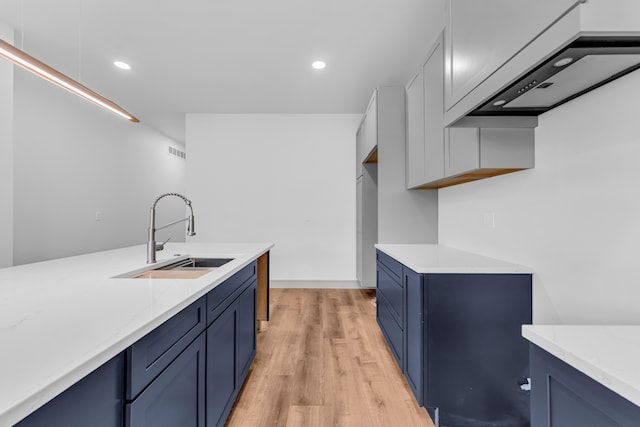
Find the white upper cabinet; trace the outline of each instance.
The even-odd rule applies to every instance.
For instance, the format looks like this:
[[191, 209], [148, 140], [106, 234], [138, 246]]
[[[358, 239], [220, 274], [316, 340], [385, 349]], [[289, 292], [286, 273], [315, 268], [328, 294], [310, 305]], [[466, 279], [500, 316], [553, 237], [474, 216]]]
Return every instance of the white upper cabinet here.
[[576, 0], [540, 0], [533, 2], [529, 0], [448, 0], [446, 13], [445, 58], [445, 110], [450, 110], [467, 95], [562, 16], [582, 1]]
[[377, 145], [378, 135], [378, 121], [377, 114], [378, 110], [377, 95], [377, 89], [373, 94], [370, 100], [365, 113], [365, 118], [363, 124], [365, 131], [365, 136], [362, 140], [362, 150], [360, 158], [360, 163], [366, 160]]
[[449, 109], [532, 40], [538, 36], [558, 18], [580, 2], [575, 0], [540, 0], [533, 2], [529, 0], [448, 0], [446, 15], [448, 20], [446, 34], [445, 109]]
[[[630, 55], [626, 58], [633, 63], [640, 34], [640, 0], [540, 0], [535, 2], [522, 0], [446, 0], [444, 126], [459, 126], [458, 121], [469, 114], [482, 117], [496, 113], [506, 118], [502, 124], [509, 126], [509, 117], [525, 114], [534, 117], [554, 106], [541, 103], [538, 110], [522, 108], [517, 114], [509, 114], [509, 110], [475, 110], [502, 92], [508, 93], [506, 99], [498, 99], [512, 104], [509, 108], [539, 106], [529, 100], [513, 104], [514, 90], [521, 89], [526, 92], [545, 82], [537, 78], [550, 79], [551, 75], [558, 77], [552, 92], [560, 94], [555, 105], [562, 103], [562, 94], [568, 100], [583, 93], [614, 76], [635, 69], [620, 60], [619, 69], [605, 61], [608, 65], [596, 73], [592, 68], [588, 78], [578, 85], [572, 77], [567, 85], [560, 77], [568, 75], [564, 71], [548, 74], [554, 70], [544, 63], [563, 52], [565, 48], [576, 49], [574, 61], [567, 69], [587, 63], [582, 58], [615, 53]], [[610, 67], [616, 74], [609, 73]]]
[[441, 35], [430, 50], [426, 61], [419, 71], [410, 81], [406, 88], [406, 170], [407, 188], [414, 188], [444, 177], [444, 162], [443, 158], [444, 142], [443, 113], [443, 39]]

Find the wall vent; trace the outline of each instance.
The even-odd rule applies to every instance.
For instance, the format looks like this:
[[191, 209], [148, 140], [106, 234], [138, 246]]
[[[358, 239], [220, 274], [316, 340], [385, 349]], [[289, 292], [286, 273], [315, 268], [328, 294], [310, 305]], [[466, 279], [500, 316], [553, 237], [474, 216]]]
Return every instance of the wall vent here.
[[186, 159], [186, 153], [174, 147], [170, 146], [167, 148], [169, 149], [169, 153], [173, 155], [182, 159]]

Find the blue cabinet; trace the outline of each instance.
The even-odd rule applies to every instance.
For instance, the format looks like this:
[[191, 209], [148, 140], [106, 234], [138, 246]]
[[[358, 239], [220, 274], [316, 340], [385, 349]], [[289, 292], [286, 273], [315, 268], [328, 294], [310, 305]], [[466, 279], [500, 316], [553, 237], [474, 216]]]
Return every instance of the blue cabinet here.
[[637, 427], [640, 422], [640, 408], [586, 375], [535, 345], [530, 344], [531, 370], [531, 427], [562, 427], [569, 426], [592, 427]]
[[423, 366], [424, 362], [423, 345], [423, 336], [424, 332], [423, 323], [423, 295], [422, 276], [419, 274], [405, 267], [403, 270], [404, 284], [406, 291], [406, 323], [405, 327], [406, 343], [406, 349], [405, 377], [416, 398], [419, 403], [423, 403]]
[[[529, 359], [528, 344], [520, 334], [521, 324], [531, 324], [531, 274], [419, 274], [378, 251], [377, 321], [418, 403], [426, 408], [436, 424], [451, 427], [481, 427], [488, 426], [515, 427], [529, 427], [529, 392], [520, 388], [529, 376]], [[396, 308], [398, 295], [402, 306]], [[401, 280], [396, 279], [400, 270]]]
[[16, 425], [18, 427], [122, 427], [124, 405], [123, 401], [124, 387], [124, 354], [120, 354], [91, 373]]
[[126, 427], [132, 427], [144, 426], [149, 427], [205, 427], [205, 353], [206, 349], [205, 334], [200, 334], [176, 359], [172, 361], [164, 371], [133, 401], [127, 404], [126, 411]]
[[132, 345], [126, 351], [102, 366], [16, 425], [22, 427], [200, 427], [223, 426], [256, 355], [257, 263], [254, 261], [217, 286], [207, 294], [162, 324]]
[[127, 369], [126, 396], [127, 400], [132, 400], [178, 356], [205, 328], [205, 311], [206, 299], [203, 297], [168, 320], [127, 349]]
[[404, 317], [405, 297], [405, 293], [402, 276], [402, 265], [388, 256], [381, 252], [377, 252], [376, 287], [376, 319], [395, 358], [400, 368], [403, 369], [405, 361], [405, 344], [404, 329], [405, 321]]
[[223, 426], [249, 370], [256, 353], [256, 321], [255, 312], [257, 281], [253, 280], [249, 285], [245, 287], [239, 297], [216, 318], [206, 330], [207, 342], [206, 400], [207, 420], [207, 427]]

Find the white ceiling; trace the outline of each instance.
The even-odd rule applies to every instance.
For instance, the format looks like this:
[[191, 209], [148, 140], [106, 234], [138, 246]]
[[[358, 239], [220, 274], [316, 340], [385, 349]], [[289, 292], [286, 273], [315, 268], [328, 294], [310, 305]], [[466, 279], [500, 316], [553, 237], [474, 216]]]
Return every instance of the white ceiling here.
[[[184, 141], [184, 113], [362, 113], [373, 90], [377, 86], [405, 84], [441, 28], [444, 14], [444, 0], [58, 0], [0, 0], [0, 21], [16, 29], [16, 45], [37, 58], [65, 73], [117, 103], [149, 125], [179, 141]], [[133, 69], [127, 72], [113, 67], [112, 62], [117, 59], [130, 63]], [[314, 59], [324, 59], [328, 66], [320, 72], [310, 67]]]

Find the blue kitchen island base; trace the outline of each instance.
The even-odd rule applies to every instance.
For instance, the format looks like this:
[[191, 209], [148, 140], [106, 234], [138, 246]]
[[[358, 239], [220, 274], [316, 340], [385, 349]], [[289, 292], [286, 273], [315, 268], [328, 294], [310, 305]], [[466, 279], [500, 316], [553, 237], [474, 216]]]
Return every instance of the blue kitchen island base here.
[[532, 380], [531, 399], [531, 415], [532, 427], [640, 427], [640, 407], [625, 399], [616, 393], [536, 345], [531, 344], [531, 376]]

